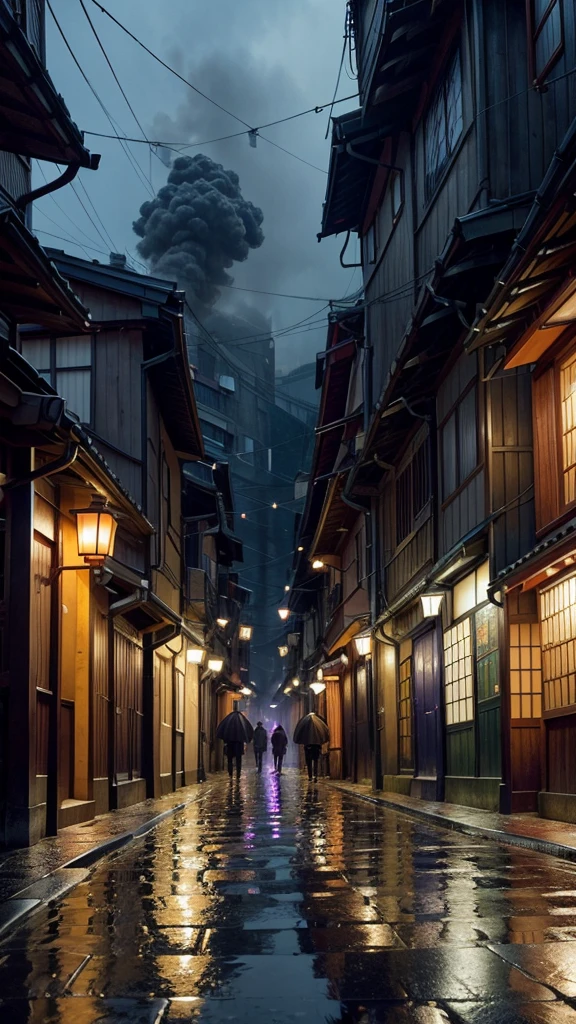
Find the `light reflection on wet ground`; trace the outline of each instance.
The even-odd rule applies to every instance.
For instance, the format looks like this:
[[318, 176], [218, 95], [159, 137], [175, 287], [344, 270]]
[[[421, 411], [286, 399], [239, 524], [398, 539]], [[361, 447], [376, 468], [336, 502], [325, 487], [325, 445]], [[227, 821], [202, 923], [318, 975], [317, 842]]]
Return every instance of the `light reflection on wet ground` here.
[[526, 850], [506, 848], [439, 829], [352, 798], [325, 785], [311, 786], [291, 769], [283, 777], [246, 775], [238, 786], [222, 776], [201, 799], [145, 837], [98, 865], [89, 878], [0, 943], [0, 1021], [5, 1024], [172, 1024], [188, 1021], [288, 1024], [292, 1022], [386, 1022], [390, 1024], [576, 1024], [576, 867]]

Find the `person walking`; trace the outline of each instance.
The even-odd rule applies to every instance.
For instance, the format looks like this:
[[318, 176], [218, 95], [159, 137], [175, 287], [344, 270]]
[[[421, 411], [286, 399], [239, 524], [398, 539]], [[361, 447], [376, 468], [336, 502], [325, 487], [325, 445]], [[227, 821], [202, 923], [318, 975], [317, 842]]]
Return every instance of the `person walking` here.
[[318, 779], [318, 763], [321, 752], [321, 744], [306, 744], [304, 747], [306, 766], [307, 766], [309, 782], [313, 779], [316, 783]]
[[254, 732], [253, 741], [253, 745], [256, 767], [260, 774], [262, 771], [262, 764], [263, 754], [267, 748], [267, 734], [265, 729], [264, 729], [261, 721], [259, 721]]
[[282, 764], [287, 748], [287, 736], [282, 726], [278, 725], [274, 730], [271, 737], [271, 742], [274, 759], [274, 769], [279, 776], [282, 772]]
[[244, 752], [244, 743], [240, 741], [228, 741], [226, 744], [226, 752], [228, 767], [228, 773], [231, 779], [233, 775], [233, 763], [236, 762], [236, 774], [239, 780], [241, 774], [242, 760]]

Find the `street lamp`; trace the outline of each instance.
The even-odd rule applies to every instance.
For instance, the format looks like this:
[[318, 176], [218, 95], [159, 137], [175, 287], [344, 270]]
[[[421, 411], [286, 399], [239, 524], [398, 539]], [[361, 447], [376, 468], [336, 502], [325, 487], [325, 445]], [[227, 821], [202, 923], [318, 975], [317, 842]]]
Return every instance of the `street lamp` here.
[[240, 692], [245, 696], [251, 696], [253, 695], [253, 691], [248, 687], [247, 686], [243, 686], [242, 688], [241, 686]]
[[429, 593], [421, 595], [421, 599], [423, 614], [424, 618], [430, 618], [435, 617], [440, 614], [440, 609], [443, 598], [443, 593]]
[[269, 705], [271, 709], [275, 709], [277, 706], [277, 704], [273, 703], [272, 703]]
[[298, 677], [294, 677], [291, 682], [292, 682], [292, 686], [297, 687], [300, 685], [300, 681]]
[[287, 645], [280, 645], [278, 648], [279, 655], [282, 659], [283, 658], [287, 656], [289, 652], [289, 649]]
[[363, 656], [369, 655], [371, 652], [371, 634], [364, 634], [354, 638], [354, 641], [358, 655]]
[[229, 619], [222, 617], [220, 617], [216, 619], [217, 624], [221, 629], [225, 629], [229, 623]]
[[239, 639], [242, 641], [251, 641], [253, 632], [253, 627], [246, 625], [241, 625], [239, 628]]
[[322, 560], [318, 559], [314, 559], [312, 563], [312, 569], [316, 570], [320, 570], [324, 568], [325, 564]]
[[219, 657], [211, 657], [208, 661], [208, 669], [213, 672], [218, 673], [223, 669], [224, 659]]
[[98, 494], [93, 494], [90, 507], [70, 510], [76, 515], [78, 550], [79, 556], [83, 556], [85, 562], [91, 566], [101, 566], [107, 557], [113, 554], [117, 522], [112, 512], [108, 509], [106, 499]]
[[322, 680], [318, 680], [310, 683], [310, 688], [314, 694], [318, 695], [323, 692], [326, 688], [326, 683]]
[[193, 664], [200, 665], [203, 663], [205, 652], [202, 648], [197, 647], [193, 647], [188, 649], [187, 654], [187, 659], [188, 663]]
[[280, 607], [278, 611], [279, 616], [282, 621], [286, 621], [288, 618], [290, 614], [290, 609], [289, 609], [285, 607]]

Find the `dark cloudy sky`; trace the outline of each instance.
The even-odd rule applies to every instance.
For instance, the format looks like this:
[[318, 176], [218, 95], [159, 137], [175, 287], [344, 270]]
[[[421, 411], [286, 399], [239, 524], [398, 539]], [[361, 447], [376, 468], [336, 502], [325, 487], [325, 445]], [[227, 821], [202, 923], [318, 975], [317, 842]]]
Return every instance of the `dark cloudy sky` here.
[[[103, 0], [113, 14], [165, 60], [208, 95], [253, 126], [329, 101], [334, 91], [342, 47], [345, 0], [172, 0], [154, 3], [148, 0]], [[317, 313], [326, 298], [337, 298], [360, 286], [359, 272], [340, 269], [338, 255], [343, 239], [317, 242], [330, 148], [324, 137], [329, 113], [310, 115], [263, 131], [255, 150], [249, 146], [246, 136], [187, 149], [188, 154], [203, 152], [239, 174], [242, 194], [264, 211], [264, 245], [232, 270], [236, 286], [318, 297], [318, 301], [272, 298], [229, 290], [224, 302], [250, 298], [278, 330]], [[166, 182], [168, 170], [146, 147], [134, 144], [129, 148], [142, 169], [139, 177], [117, 141], [87, 137], [88, 147], [103, 154], [99, 172], [81, 172], [76, 195], [69, 186], [37, 203], [34, 224], [43, 243], [96, 259], [106, 259], [97, 249], [136, 252], [137, 239], [131, 228], [140, 206], [151, 195], [147, 177], [156, 191]], [[178, 143], [198, 143], [243, 130], [243, 126], [193, 92], [141, 50], [90, 1], [84, 0], [117, 75], [148, 137]], [[98, 46], [78, 1], [52, 0], [53, 9], [82, 67], [122, 134], [141, 135]], [[111, 132], [108, 120], [80, 74], [47, 12], [47, 64], [57, 87], [63, 93], [75, 121], [85, 131]], [[324, 342], [324, 331], [320, 329], [277, 340], [277, 366], [287, 369], [311, 359]], [[338, 96], [355, 93], [355, 84], [343, 70]], [[353, 100], [335, 108], [340, 113], [356, 105]], [[85, 243], [85, 251], [69, 240], [69, 236]], [[290, 150], [300, 161], [276, 147]], [[94, 224], [81, 207], [81, 199]]]

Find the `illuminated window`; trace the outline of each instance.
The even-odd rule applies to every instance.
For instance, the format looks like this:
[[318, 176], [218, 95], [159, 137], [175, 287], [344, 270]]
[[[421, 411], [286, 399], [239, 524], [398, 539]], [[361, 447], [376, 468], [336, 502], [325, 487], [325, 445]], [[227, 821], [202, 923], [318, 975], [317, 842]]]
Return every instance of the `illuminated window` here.
[[479, 702], [490, 699], [499, 694], [499, 656], [498, 633], [498, 611], [494, 605], [490, 604], [480, 609], [475, 616], [477, 673], [477, 694]]
[[399, 683], [399, 769], [413, 769], [412, 714], [412, 668], [411, 643], [403, 643], [400, 650]]
[[540, 633], [539, 623], [531, 623], [515, 624], [511, 623], [509, 628], [510, 638], [510, 688], [511, 706], [510, 710], [512, 719], [523, 719], [540, 718], [542, 710], [542, 683]]
[[572, 576], [542, 592], [540, 598], [543, 694], [544, 698], [544, 711], [576, 704], [576, 576]]
[[561, 411], [562, 447], [563, 476], [564, 488], [564, 503], [568, 505], [576, 501], [576, 351], [560, 365], [560, 389]]
[[487, 559], [479, 568], [467, 576], [454, 586], [453, 594], [454, 614], [454, 619], [458, 619], [480, 604], [484, 603], [487, 599], [487, 589], [489, 581], [489, 563]]
[[471, 624], [471, 619], [469, 618], [449, 629], [444, 634], [446, 725], [457, 724], [473, 720], [474, 712]]

